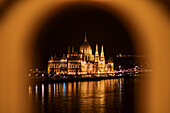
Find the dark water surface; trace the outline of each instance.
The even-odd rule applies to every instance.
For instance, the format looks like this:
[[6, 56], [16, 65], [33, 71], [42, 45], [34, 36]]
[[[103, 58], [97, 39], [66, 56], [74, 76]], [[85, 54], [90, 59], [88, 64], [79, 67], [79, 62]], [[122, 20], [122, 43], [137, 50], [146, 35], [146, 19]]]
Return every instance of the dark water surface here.
[[35, 84], [30, 84], [28, 87], [28, 96], [30, 101], [33, 108], [33, 112], [36, 113], [134, 113], [135, 103], [136, 102], [134, 102], [138, 87], [138, 82], [139, 78], [120, 78], [118, 79], [110, 79], [98, 81], [82, 81], [78, 82], [58, 83]]

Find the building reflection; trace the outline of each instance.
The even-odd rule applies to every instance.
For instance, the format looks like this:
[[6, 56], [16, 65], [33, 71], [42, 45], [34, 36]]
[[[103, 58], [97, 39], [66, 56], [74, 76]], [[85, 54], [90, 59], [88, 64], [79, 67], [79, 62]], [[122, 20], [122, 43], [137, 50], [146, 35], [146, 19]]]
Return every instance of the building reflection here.
[[109, 80], [94, 81], [90, 81], [82, 82], [84, 81], [78, 82], [59, 83], [43, 84], [33, 84], [28, 86], [28, 93], [29, 95], [32, 99], [34, 110], [37, 112], [66, 112], [70, 111], [75, 112], [88, 112], [90, 111], [95, 112], [99, 111], [104, 112], [110, 112], [113, 108], [115, 112], [115, 108], [119, 112], [122, 106], [122, 103], [124, 87], [124, 79], [107, 79]]

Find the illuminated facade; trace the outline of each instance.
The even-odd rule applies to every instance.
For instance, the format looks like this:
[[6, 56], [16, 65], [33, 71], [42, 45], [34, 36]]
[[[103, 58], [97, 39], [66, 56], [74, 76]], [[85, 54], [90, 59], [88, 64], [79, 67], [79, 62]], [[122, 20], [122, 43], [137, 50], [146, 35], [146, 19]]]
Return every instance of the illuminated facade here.
[[50, 60], [48, 62], [48, 73], [61, 74], [75, 75], [88, 74], [114, 74], [114, 64], [113, 62], [109, 60], [110, 61], [105, 62], [104, 49], [102, 44], [101, 50], [101, 54], [99, 55], [98, 49], [98, 45], [96, 43], [96, 47], [95, 54], [92, 54], [92, 50], [90, 45], [87, 41], [87, 38], [85, 33], [85, 37], [84, 41], [80, 47], [79, 52], [75, 51], [74, 50], [73, 46], [71, 51], [70, 45], [68, 48], [68, 52], [66, 56], [65, 55], [60, 59], [55, 56], [51, 56]]

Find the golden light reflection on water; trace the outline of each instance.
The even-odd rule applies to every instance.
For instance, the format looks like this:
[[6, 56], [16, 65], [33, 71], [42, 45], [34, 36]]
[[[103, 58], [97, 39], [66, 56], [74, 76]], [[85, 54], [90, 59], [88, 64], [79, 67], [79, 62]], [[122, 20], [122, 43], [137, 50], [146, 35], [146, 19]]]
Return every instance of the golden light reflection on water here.
[[29, 94], [32, 94], [32, 88], [29, 84], [28, 90]]
[[[37, 103], [36, 104], [33, 108], [40, 110], [41, 108], [41, 112], [56, 112], [60, 111], [65, 112], [65, 111], [86, 112], [91, 111], [95, 112], [99, 110], [99, 111], [104, 112], [109, 112], [110, 108], [114, 106], [117, 106], [117, 111], [121, 110], [122, 93], [124, 86], [124, 79], [110, 79], [108, 80], [94, 81], [78, 82], [58, 83], [52, 83], [46, 84], [48, 83], [42, 84], [33, 84], [28, 86], [28, 90], [29, 96], [33, 99], [33, 103]], [[41, 107], [37, 107], [40, 106], [41, 104]]]

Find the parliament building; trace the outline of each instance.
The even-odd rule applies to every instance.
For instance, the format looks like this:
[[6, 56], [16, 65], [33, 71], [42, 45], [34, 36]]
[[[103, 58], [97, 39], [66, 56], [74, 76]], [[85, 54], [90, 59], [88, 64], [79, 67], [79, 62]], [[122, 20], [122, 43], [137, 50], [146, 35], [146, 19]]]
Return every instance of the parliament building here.
[[85, 33], [85, 38], [83, 43], [82, 44], [79, 49], [79, 51], [74, 51], [74, 50], [73, 46], [72, 48], [68, 47], [68, 52], [65, 56], [65, 53], [62, 58], [59, 58], [55, 56], [51, 56], [51, 57], [48, 62], [48, 69], [47, 69], [49, 74], [52, 73], [56, 74], [57, 75], [61, 74], [74, 75], [88, 75], [92, 74], [96, 75], [103, 74], [114, 74], [114, 65], [113, 61], [109, 60], [106, 63], [105, 59], [103, 46], [102, 44], [101, 51], [100, 55], [99, 56], [98, 46], [96, 43], [95, 54], [92, 53], [92, 49], [90, 45], [87, 41], [87, 38]]

